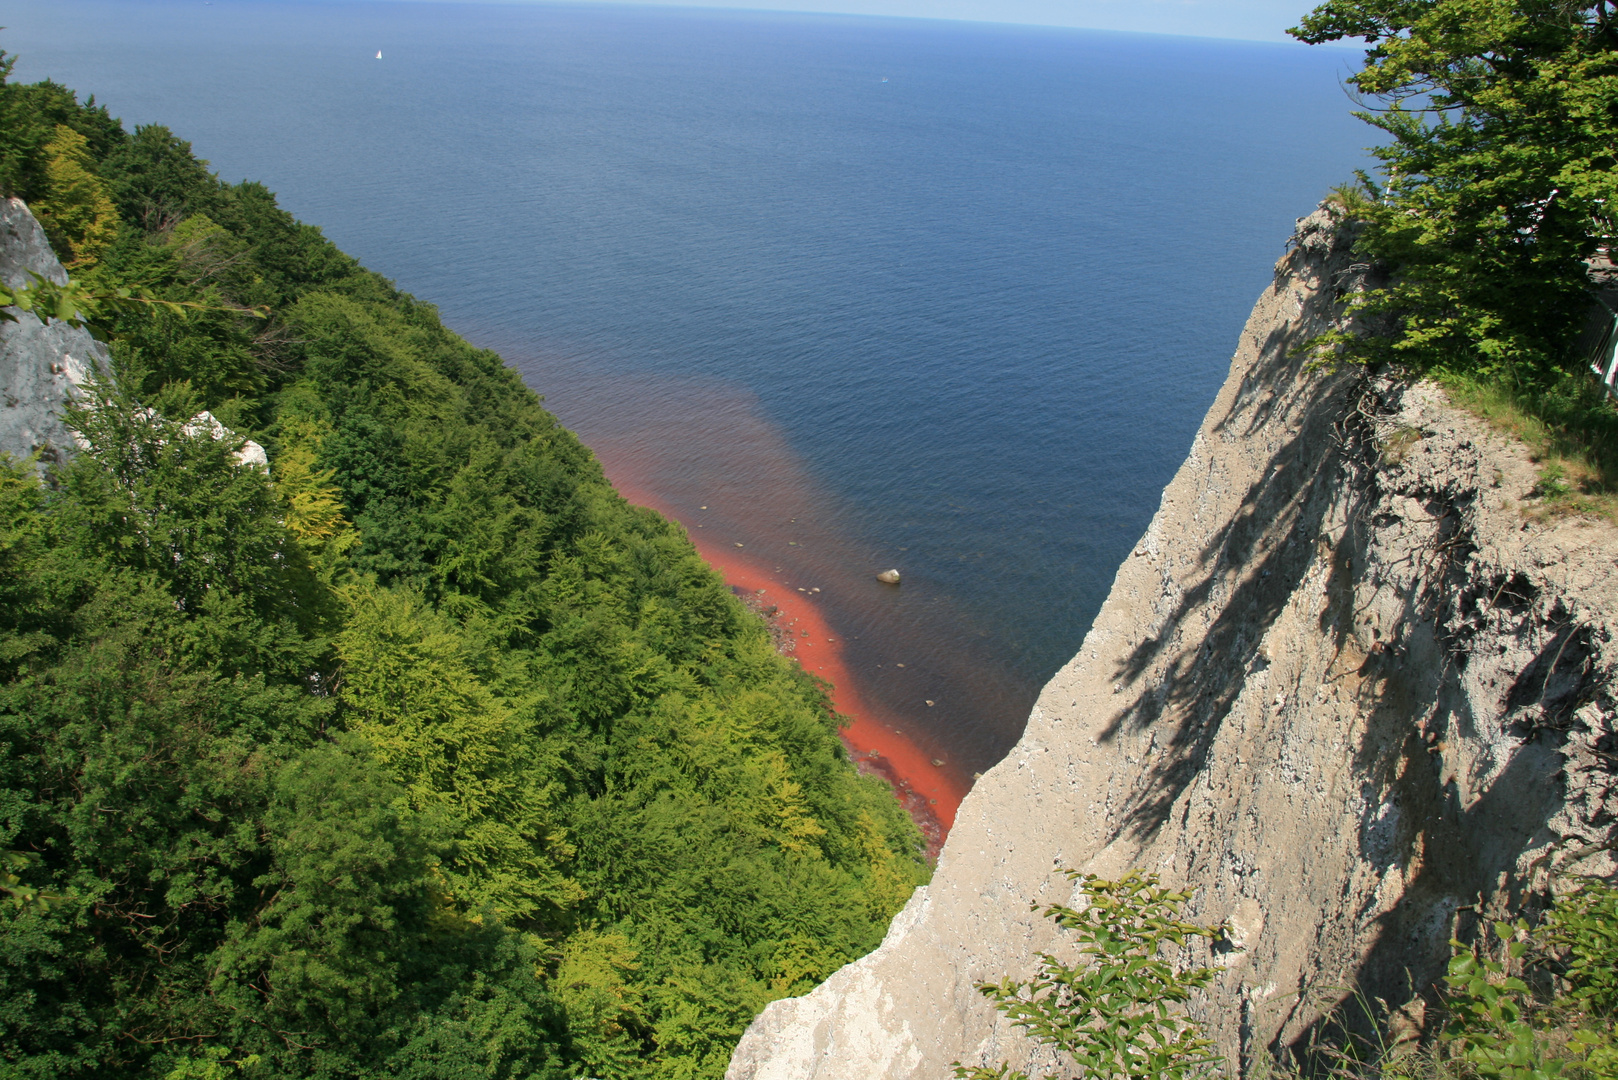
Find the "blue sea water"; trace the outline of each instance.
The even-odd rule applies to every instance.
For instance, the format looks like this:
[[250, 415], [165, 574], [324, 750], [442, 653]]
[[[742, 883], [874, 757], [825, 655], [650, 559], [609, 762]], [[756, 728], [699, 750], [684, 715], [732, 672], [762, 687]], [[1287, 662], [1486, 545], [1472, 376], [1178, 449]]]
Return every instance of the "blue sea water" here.
[[[14, 79], [53, 78], [107, 103], [128, 124], [167, 123], [229, 180], [257, 178], [352, 254], [440, 308], [450, 326], [505, 355], [610, 465], [650, 487], [681, 520], [776, 566], [787, 587], [814, 586], [866, 689], [904, 729], [963, 776], [996, 761], [1016, 738], [1038, 687], [1076, 650], [1123, 556], [1144, 528], [1224, 374], [1242, 322], [1297, 218], [1361, 164], [1368, 136], [1339, 85], [1356, 54], [1295, 46], [949, 22], [621, 6], [212, 0], [11, 0], [0, 45], [21, 57]], [[900, 590], [874, 585], [871, 571], [902, 566]]]

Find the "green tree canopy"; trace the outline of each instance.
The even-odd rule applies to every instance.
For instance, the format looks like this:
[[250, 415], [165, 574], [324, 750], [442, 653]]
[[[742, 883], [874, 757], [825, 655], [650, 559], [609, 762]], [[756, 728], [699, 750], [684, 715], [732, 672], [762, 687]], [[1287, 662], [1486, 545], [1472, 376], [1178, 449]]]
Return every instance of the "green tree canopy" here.
[[[80, 184], [56, 231], [100, 256], [91, 274], [0, 294], [48, 318], [82, 315], [111, 339], [115, 375], [70, 415], [87, 446], [44, 476], [0, 454], [0, 1075], [45, 1078], [706, 1078], [717, 1080], [743, 1027], [769, 999], [800, 992], [877, 944], [887, 921], [926, 875], [918, 833], [884, 784], [853, 769], [822, 686], [785, 658], [676, 525], [617, 496], [592, 455], [497, 356], [460, 340], [437, 315], [288, 215], [261, 184], [224, 185], [166, 128], [124, 128], [55, 84], [11, 85], [0, 55], [0, 187], [38, 201]], [[235, 459], [247, 437], [267, 448], [269, 473]], [[187, 420], [206, 408], [238, 435], [224, 438]]]
[[1327, 0], [1289, 33], [1310, 44], [1360, 37], [1368, 44], [1363, 68], [1347, 80], [1368, 102], [1359, 116], [1389, 136], [1374, 152], [1384, 177], [1349, 209], [1365, 221], [1359, 249], [1392, 269], [1391, 281], [1354, 299], [1353, 308], [1369, 316], [1354, 334], [1329, 335], [1325, 342], [1356, 360], [1395, 360], [1418, 372], [1449, 368], [1525, 383], [1555, 377], [1588, 310], [1589, 260], [1605, 255], [1614, 236], [1613, 210], [1618, 191], [1618, 35], [1611, 4], [1555, 0]]

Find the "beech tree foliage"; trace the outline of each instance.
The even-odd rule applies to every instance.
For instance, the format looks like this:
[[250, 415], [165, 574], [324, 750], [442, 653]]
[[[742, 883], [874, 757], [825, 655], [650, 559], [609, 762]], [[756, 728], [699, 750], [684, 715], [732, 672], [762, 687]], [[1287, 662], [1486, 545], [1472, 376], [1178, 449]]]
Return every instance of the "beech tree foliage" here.
[[1618, 186], [1618, 36], [1613, 4], [1557, 0], [1327, 0], [1288, 32], [1309, 44], [1359, 38], [1367, 44], [1363, 68], [1347, 80], [1367, 107], [1356, 114], [1388, 136], [1373, 152], [1381, 163], [1379, 180], [1362, 175], [1363, 189], [1346, 197], [1346, 209], [1364, 222], [1358, 249], [1392, 269], [1391, 282], [1353, 297], [1350, 304], [1366, 318], [1357, 332], [1330, 335], [1320, 343], [1353, 361], [1396, 361], [1418, 373], [1443, 368], [1531, 386], [1573, 363], [1568, 351], [1588, 308], [1589, 262], [1606, 256], [1612, 242]]
[[[853, 769], [822, 686], [783, 657], [677, 526], [618, 497], [589, 453], [501, 361], [448, 332], [432, 307], [402, 293], [283, 211], [260, 184], [223, 185], [165, 128], [122, 125], [55, 84], [11, 85], [0, 53], [0, 189], [52, 207], [81, 270], [67, 287], [39, 281], [0, 296], [44, 316], [87, 321], [111, 341], [115, 377], [70, 418], [89, 445], [46, 473], [0, 456], [0, 1076], [47, 1078], [719, 1078], [743, 1028], [769, 999], [800, 992], [877, 944], [887, 921], [926, 875], [919, 834], [885, 785]], [[268, 449], [270, 474], [235, 462], [238, 443], [186, 428], [201, 409]]]

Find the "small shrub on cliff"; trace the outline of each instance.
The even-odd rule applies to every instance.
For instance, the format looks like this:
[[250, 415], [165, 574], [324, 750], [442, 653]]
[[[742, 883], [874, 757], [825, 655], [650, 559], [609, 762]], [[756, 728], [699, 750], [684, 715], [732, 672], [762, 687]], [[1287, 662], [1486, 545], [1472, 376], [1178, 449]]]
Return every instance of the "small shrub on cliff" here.
[[1567, 951], [1566, 976], [1572, 988], [1571, 996], [1596, 1016], [1604, 1018], [1609, 1024], [1618, 1016], [1618, 888], [1593, 880], [1585, 883], [1580, 890], [1562, 899], [1553, 911], [1548, 922], [1548, 939], [1552, 946]]
[[[1468, 946], [1458, 940], [1440, 987], [1444, 1021], [1434, 1038], [1387, 1022], [1378, 1037], [1337, 1046], [1313, 1045], [1305, 1064], [1259, 1063], [1274, 1080], [1303, 1080], [1304, 1076], [1333, 1080], [1615, 1080], [1618, 1076], [1618, 1041], [1613, 1032], [1618, 1003], [1618, 888], [1590, 879], [1558, 901], [1541, 927], [1531, 930], [1525, 920], [1495, 923], [1483, 941]], [[1370, 1014], [1371, 1002], [1356, 994], [1357, 1005]]]
[[[1197, 1024], [1180, 1011], [1193, 991], [1208, 986], [1217, 972], [1208, 966], [1180, 970], [1163, 954], [1167, 946], [1182, 946], [1190, 939], [1218, 937], [1220, 929], [1186, 922], [1180, 913], [1192, 894], [1161, 887], [1157, 875], [1133, 870], [1115, 882], [1064, 869], [1067, 878], [1078, 882], [1084, 906], [1077, 909], [1050, 904], [1044, 914], [1075, 935], [1082, 960], [1073, 966], [1042, 952], [1038, 973], [1026, 983], [1008, 978], [978, 987], [1014, 1024], [1067, 1057], [1080, 1075], [1101, 1080], [1196, 1080], [1218, 1076], [1219, 1058]], [[957, 1061], [954, 1074], [961, 1080], [1028, 1080], [1028, 1075], [1003, 1063], [994, 1068], [961, 1066]]]
[[[1613, 1020], [1618, 998], [1618, 889], [1590, 880], [1559, 902], [1539, 932], [1531, 933], [1525, 921], [1495, 923], [1493, 933], [1503, 946], [1503, 958], [1492, 957], [1484, 947], [1467, 947], [1458, 942], [1447, 973], [1449, 1019], [1441, 1037], [1448, 1056], [1463, 1075], [1492, 1080], [1551, 1080], [1556, 1077], [1584, 1077], [1596, 1080], [1618, 1077], [1618, 1040], [1614, 1039]], [[1536, 993], [1520, 972], [1536, 968], [1551, 974], [1550, 989]]]

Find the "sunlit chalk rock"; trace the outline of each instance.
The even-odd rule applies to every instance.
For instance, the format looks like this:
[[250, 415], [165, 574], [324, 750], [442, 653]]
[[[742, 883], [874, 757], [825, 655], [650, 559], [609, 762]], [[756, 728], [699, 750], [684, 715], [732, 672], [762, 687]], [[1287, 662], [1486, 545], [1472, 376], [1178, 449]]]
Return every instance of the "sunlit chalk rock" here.
[[[235, 438], [235, 434], [206, 410], [192, 417], [183, 429], [187, 435], [194, 437], [206, 434], [215, 440]], [[234, 454], [238, 465], [255, 467], [267, 473], [269, 471], [266, 451], [261, 445], [251, 440], [245, 440], [244, 445]]]

